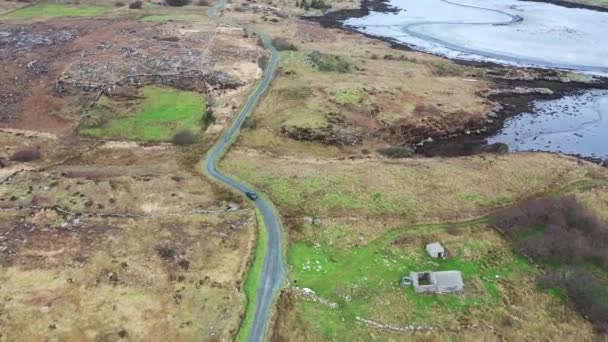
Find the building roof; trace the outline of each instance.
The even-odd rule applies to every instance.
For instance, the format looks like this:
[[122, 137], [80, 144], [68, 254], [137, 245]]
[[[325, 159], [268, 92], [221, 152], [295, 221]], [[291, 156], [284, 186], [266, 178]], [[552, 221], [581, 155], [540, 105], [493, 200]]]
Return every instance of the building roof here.
[[436, 242], [426, 245], [426, 250], [428, 253], [433, 255], [439, 253], [444, 253], [444, 249], [440, 243], [439, 242]]
[[437, 272], [432, 272], [435, 279], [435, 283], [440, 287], [455, 287], [460, 288], [464, 285], [460, 271], [439, 271]]

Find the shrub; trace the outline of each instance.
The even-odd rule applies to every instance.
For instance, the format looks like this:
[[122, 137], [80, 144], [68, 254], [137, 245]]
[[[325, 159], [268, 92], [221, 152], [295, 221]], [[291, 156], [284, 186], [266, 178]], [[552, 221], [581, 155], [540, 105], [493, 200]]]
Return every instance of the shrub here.
[[315, 51], [308, 55], [312, 63], [317, 66], [320, 71], [345, 73], [351, 71], [351, 62], [344, 57], [336, 55], [329, 54], [325, 54]]
[[39, 150], [34, 148], [28, 148], [30, 149], [26, 149], [18, 151], [17, 151], [12, 155], [10, 159], [11, 161], [26, 162], [30, 162], [41, 158], [41, 154]]
[[137, 1], [132, 2], [129, 6], [130, 9], [141, 9], [143, 5], [142, 1], [137, 0]]
[[269, 59], [267, 55], [264, 54], [264, 55], [259, 56], [257, 60], [257, 63], [260, 69], [265, 70], [267, 67]]
[[569, 266], [549, 271], [540, 278], [540, 285], [544, 287], [549, 287], [558, 288], [565, 292], [572, 300], [576, 308], [587, 316], [591, 322], [593, 322], [598, 330], [605, 332], [608, 328], [608, 289], [597, 276], [585, 268], [578, 266]]
[[186, 130], [182, 130], [182, 131], [177, 132], [174, 136], [172, 140], [175, 145], [186, 146], [184, 145], [189, 145], [193, 144], [196, 140], [196, 138], [192, 132]]
[[298, 49], [297, 48], [293, 43], [289, 42], [286, 38], [279, 37], [272, 40], [272, 43], [275, 48], [280, 51], [295, 51]]
[[242, 127], [245, 129], [248, 129], [253, 130], [257, 129], [257, 124], [258, 124], [256, 119], [251, 117], [247, 117]]
[[209, 0], [199, 0], [197, 3], [198, 6], [211, 6], [211, 4]]
[[326, 9], [331, 8], [331, 5], [329, 5], [325, 4], [324, 0], [311, 0], [310, 7], [314, 9]]
[[115, 7], [121, 7], [125, 6], [125, 3], [123, 2], [117, 1], [119, 2], [116, 2], [114, 3]]
[[163, 41], [173, 42], [177, 42], [179, 41], [179, 37], [175, 36], [170, 36], [166, 37], [162, 37], [158, 38], [158, 40]]
[[212, 124], [215, 123], [216, 119], [213, 113], [211, 106], [207, 106], [207, 108], [204, 114], [203, 113], [202, 121], [203, 129], [205, 129]]
[[601, 222], [598, 218], [577, 202], [574, 196], [562, 197], [530, 200], [493, 217], [493, 224], [510, 237], [520, 251], [540, 262], [544, 263], [548, 270], [540, 279], [541, 285], [558, 288], [565, 292], [572, 300], [579, 311], [588, 316], [598, 329], [606, 329], [608, 318], [608, 283], [590, 270], [589, 266], [594, 267], [599, 273], [608, 272], [608, 224]]
[[413, 156], [414, 154], [414, 149], [408, 146], [393, 146], [395, 147], [390, 147], [386, 148], [378, 149], [378, 153], [379, 153], [390, 158], [408, 158]]
[[190, 0], [166, 0], [167, 4], [170, 6], [179, 7], [184, 6], [190, 3]]

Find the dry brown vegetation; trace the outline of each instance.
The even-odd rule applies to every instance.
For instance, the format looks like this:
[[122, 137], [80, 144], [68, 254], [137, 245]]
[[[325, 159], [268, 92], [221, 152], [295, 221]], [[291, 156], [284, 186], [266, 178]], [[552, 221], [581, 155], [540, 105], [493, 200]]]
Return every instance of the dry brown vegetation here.
[[212, 338], [229, 339], [237, 333], [245, 303], [241, 288], [255, 235], [256, 223], [254, 213], [248, 209], [239, 209], [239, 202], [228, 211], [228, 200], [233, 199], [214, 185], [180, 166], [180, 150], [170, 145], [143, 146], [133, 143], [111, 142], [91, 145], [75, 140], [67, 148], [58, 141], [47, 147], [57, 152], [32, 166], [39, 168], [19, 172], [3, 180], [0, 186], [0, 263], [2, 267], [0, 293], [3, 309], [0, 314], [0, 335], [9, 340], [47, 339], [94, 340], [127, 336], [132, 339], [157, 340], [175, 339], [186, 340]]
[[[196, 167], [206, 150], [233, 115], [242, 98], [261, 74], [256, 60], [265, 53], [254, 38], [244, 38], [242, 30], [216, 25], [204, 16], [186, 9], [147, 8], [137, 11], [112, 6], [97, 18], [77, 18], [5, 17], [0, 24], [0, 102], [2, 106], [0, 140], [0, 340], [90, 340], [232, 340], [237, 333], [246, 306], [242, 287], [257, 229], [254, 211], [246, 208], [240, 197], [206, 180]], [[76, 128], [99, 95], [132, 101], [142, 86], [149, 84], [195, 91], [206, 98], [218, 121], [208, 120], [195, 133], [197, 140], [177, 136], [176, 143], [189, 146], [83, 139]], [[74, 11], [87, 10], [86, 5], [73, 5]]]
[[547, 269], [541, 279], [543, 285], [558, 288], [574, 301], [577, 308], [593, 322], [599, 331], [608, 332], [608, 284], [605, 280], [608, 269], [608, 225], [600, 220], [591, 212], [576, 201], [575, 196], [550, 198], [527, 201], [494, 217], [494, 224], [514, 241], [518, 250], [545, 265]]
[[[595, 339], [592, 326], [564, 302], [564, 298], [538, 286], [539, 270], [519, 256], [502, 237], [487, 225], [470, 230], [455, 224], [437, 230], [431, 225], [480, 218], [538, 196], [573, 194], [590, 210], [606, 219], [608, 172], [600, 167], [551, 154], [527, 153], [496, 155], [483, 154], [464, 158], [412, 158], [410, 145], [428, 137], [445, 136], [483, 125], [494, 104], [480, 94], [494, 86], [485, 69], [458, 65], [442, 59], [415, 52], [392, 49], [387, 44], [344, 31], [331, 29], [280, 14], [282, 10], [299, 15], [304, 11], [279, 0], [280, 9], [265, 5], [235, 3], [224, 13], [269, 34], [282, 44], [281, 63], [276, 79], [243, 130], [234, 148], [227, 154], [220, 168], [266, 193], [279, 208], [288, 236], [287, 257], [290, 285], [281, 295], [272, 340], [465, 340], [524, 339], [587, 340]], [[425, 242], [450, 241], [456, 260], [449, 264], [464, 268], [466, 292], [462, 297], [426, 298], [413, 296], [397, 284], [402, 274], [382, 267], [404, 268], [400, 258], [412, 259], [430, 269], [438, 267], [418, 253]], [[362, 323], [356, 316], [397, 327], [421, 323], [411, 312], [420, 312], [425, 322], [431, 322], [438, 331], [409, 333]], [[405, 235], [367, 254], [366, 250], [397, 231]], [[320, 298], [306, 296], [294, 287], [310, 287]], [[331, 2], [339, 7], [357, 7], [357, 3]], [[319, 67], [318, 56], [326, 57], [329, 68]], [[494, 267], [503, 271], [492, 274]]]
[[[62, 134], [70, 130], [100, 94], [128, 97], [136, 95], [136, 87], [148, 84], [161, 84], [204, 93], [217, 97], [217, 103], [233, 101], [235, 94], [255, 82], [260, 73], [256, 61], [264, 52], [252, 38], [244, 38], [241, 30], [217, 27], [202, 14], [190, 21], [169, 21], [171, 14], [152, 16], [148, 10], [142, 20], [134, 20], [128, 16], [104, 20], [80, 19], [48, 19], [44, 21], [28, 19], [14, 19], [0, 23], [1, 38], [0, 65], [0, 103], [3, 107], [0, 122], [0, 127], [28, 129]], [[157, 21], [146, 21], [149, 16]], [[179, 39], [165, 39], [172, 36]]]
[[[252, 5], [241, 11], [225, 12], [232, 17], [250, 23], [275, 39], [282, 48], [280, 69], [271, 89], [255, 111], [256, 129], [245, 130], [239, 143], [246, 146], [278, 153], [288, 150], [292, 153], [301, 151], [307, 154], [318, 152], [323, 155], [340, 155], [346, 152], [374, 151], [383, 147], [416, 143], [423, 139], [455, 133], [485, 124], [486, 116], [492, 106], [492, 102], [477, 94], [491, 86], [484, 77], [485, 69], [459, 66], [449, 61], [416, 52], [394, 50], [384, 43], [342, 30], [323, 28], [317, 24], [298, 19], [278, 17], [272, 6]], [[257, 20], [260, 17], [277, 17], [278, 22]], [[294, 144], [294, 140], [313, 143], [309, 144]], [[296, 45], [297, 51], [289, 46]]]

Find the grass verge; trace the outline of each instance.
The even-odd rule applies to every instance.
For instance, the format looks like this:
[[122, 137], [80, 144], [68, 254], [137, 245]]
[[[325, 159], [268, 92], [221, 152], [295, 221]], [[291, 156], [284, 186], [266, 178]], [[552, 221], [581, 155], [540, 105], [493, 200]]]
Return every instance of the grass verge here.
[[266, 229], [263, 218], [258, 209], [256, 209], [256, 215], [258, 223], [258, 235], [253, 259], [246, 278], [244, 286], [244, 290], [247, 300], [245, 315], [236, 338], [236, 341], [246, 341], [253, 321], [254, 310], [257, 297], [257, 290], [264, 259], [266, 253], [267, 241]]
[[72, 6], [60, 4], [35, 4], [37, 5], [27, 6], [12, 12], [5, 16], [11, 18], [41, 18], [64, 17], [84, 17], [100, 15], [112, 9], [106, 6]]

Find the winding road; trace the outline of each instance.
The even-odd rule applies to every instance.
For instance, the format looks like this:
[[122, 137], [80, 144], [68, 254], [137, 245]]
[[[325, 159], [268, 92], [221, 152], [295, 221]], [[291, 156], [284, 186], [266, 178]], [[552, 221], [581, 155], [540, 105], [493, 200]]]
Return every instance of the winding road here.
[[[253, 310], [253, 322], [247, 336], [248, 341], [257, 342], [263, 340], [273, 300], [281, 285], [284, 277], [285, 271], [282, 255], [282, 245], [280, 220], [271, 202], [261, 196], [257, 200], [252, 202], [262, 215], [265, 224], [267, 236], [267, 245], [259, 280], [256, 299]], [[267, 88], [271, 81], [279, 61], [279, 54], [272, 44], [270, 38], [261, 32], [254, 32], [261, 40], [264, 46], [271, 54], [262, 78], [248, 98], [232, 122], [230, 126], [208, 153], [203, 163], [204, 172], [210, 177], [234, 189], [243, 194], [254, 190], [239, 182], [221, 173], [216, 167], [218, 161], [226, 151], [238, 133], [247, 116], [251, 113], [257, 101]], [[230, 26], [239, 27], [239, 25], [217, 16], [217, 12], [226, 4], [228, 0], [221, 0], [206, 13], [209, 17], [219, 22]]]

